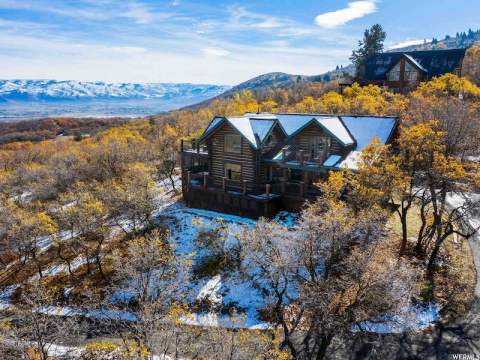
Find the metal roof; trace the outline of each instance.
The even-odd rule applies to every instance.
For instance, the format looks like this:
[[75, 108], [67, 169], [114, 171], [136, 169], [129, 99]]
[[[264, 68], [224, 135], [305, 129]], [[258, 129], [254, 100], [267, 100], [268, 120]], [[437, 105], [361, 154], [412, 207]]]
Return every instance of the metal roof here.
[[[231, 117], [215, 117], [207, 127], [200, 139], [204, 139], [225, 122], [231, 124], [251, 145], [254, 149], [258, 149], [272, 130], [274, 126], [278, 124], [280, 129], [285, 133], [285, 143], [310, 124], [316, 123], [326, 131], [340, 141], [343, 146], [350, 146], [350, 151], [346, 156], [330, 155], [321, 166], [328, 168], [340, 168], [344, 166], [355, 169], [360, 152], [372, 142], [374, 138], [378, 138], [383, 145], [389, 142], [398, 121], [397, 117], [375, 116], [356, 116], [352, 115], [342, 116], [311, 114], [292, 114], [248, 113], [243, 116]], [[281, 151], [272, 149], [276, 151], [270, 155], [270, 159], [276, 161], [282, 160], [283, 155]]]

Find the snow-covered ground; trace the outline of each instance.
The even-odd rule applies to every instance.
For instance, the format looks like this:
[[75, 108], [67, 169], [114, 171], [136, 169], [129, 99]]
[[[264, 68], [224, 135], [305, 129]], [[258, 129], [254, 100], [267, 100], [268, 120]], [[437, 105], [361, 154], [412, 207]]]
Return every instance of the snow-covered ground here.
[[[195, 313], [185, 318], [185, 322], [193, 325], [256, 328], [265, 328], [269, 326], [257, 318], [258, 310], [265, 306], [265, 300], [250, 280], [234, 271], [196, 280], [190, 285], [194, 293], [191, 301], [207, 299], [214, 309], [209, 312]], [[181, 256], [189, 256], [194, 253], [194, 262], [207, 254], [207, 250], [199, 246], [196, 240], [200, 232], [212, 230], [220, 226], [225, 228], [225, 246], [233, 246], [238, 243], [237, 234], [255, 224], [255, 220], [242, 217], [186, 207], [172, 196], [170, 180], [157, 183], [159, 190], [158, 201], [159, 205], [153, 216], [169, 228], [169, 241], [175, 245], [176, 252]], [[393, 317], [386, 315], [378, 321], [364, 322], [361, 328], [380, 333], [398, 332], [422, 329], [431, 326], [438, 318], [438, 308], [433, 304], [424, 308], [412, 307], [406, 309], [404, 314]], [[87, 317], [130, 320], [134, 320], [135, 316], [129, 312], [106, 309], [78, 309], [70, 307], [50, 306], [37, 310], [51, 315], [74, 316], [82, 315]], [[275, 219], [287, 228], [292, 228], [296, 221], [296, 215], [283, 211]], [[8, 287], [0, 295], [0, 308], [9, 306], [11, 295], [16, 288]], [[65, 264], [51, 266], [44, 271], [48, 277], [68, 270]], [[125, 290], [112, 295], [111, 302], [124, 301], [130, 296]], [[40, 251], [45, 251], [52, 244], [53, 239], [49, 237], [39, 242]], [[217, 309], [233, 307], [239, 310], [237, 315], [230, 316]], [[72, 263], [73, 271], [85, 263], [85, 259], [79, 255]], [[71, 232], [60, 232], [56, 237], [63, 240], [71, 238]], [[180, 179], [176, 176], [175, 182], [180, 188]], [[66, 296], [70, 293], [71, 289], [66, 289]]]
[[[217, 308], [223, 305], [233, 304], [238, 309], [245, 311], [234, 316], [222, 314], [218, 312], [196, 313], [183, 320], [187, 323], [194, 325], [257, 328], [266, 328], [270, 326], [257, 318], [257, 311], [266, 305], [264, 299], [249, 280], [234, 272], [227, 275], [217, 275], [211, 278], [202, 279], [193, 284], [197, 300], [206, 299]], [[173, 203], [160, 214], [171, 219], [167, 223], [170, 229], [170, 240], [175, 243], [177, 252], [182, 255], [193, 253], [201, 256], [203, 250], [198, 248], [195, 241], [200, 231], [210, 230], [220, 225], [226, 226], [228, 234], [227, 243], [237, 241], [235, 235], [245, 227], [251, 227], [256, 221], [247, 218], [197, 209], [187, 208], [179, 203]], [[381, 333], [396, 333], [427, 328], [437, 321], [439, 316], [437, 305], [432, 304], [425, 307], [409, 307], [403, 314], [392, 317], [387, 316], [379, 321], [364, 323], [361, 329]], [[282, 212], [275, 219], [288, 228], [294, 227], [296, 215], [286, 212]]]

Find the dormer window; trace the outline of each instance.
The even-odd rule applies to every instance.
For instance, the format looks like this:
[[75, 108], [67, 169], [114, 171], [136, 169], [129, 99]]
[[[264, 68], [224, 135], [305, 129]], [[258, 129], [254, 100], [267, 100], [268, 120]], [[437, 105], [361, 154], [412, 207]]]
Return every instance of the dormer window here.
[[224, 140], [224, 150], [225, 152], [234, 153], [241, 153], [241, 137], [240, 135], [230, 134], [226, 134]]

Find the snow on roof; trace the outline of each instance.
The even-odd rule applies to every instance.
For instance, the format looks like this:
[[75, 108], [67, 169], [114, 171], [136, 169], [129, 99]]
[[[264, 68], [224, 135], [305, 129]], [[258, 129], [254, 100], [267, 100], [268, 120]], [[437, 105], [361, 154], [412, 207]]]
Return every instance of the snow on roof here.
[[281, 114], [259, 113], [246, 113], [246, 115], [226, 118], [220, 117], [215, 117], [209, 125], [202, 136], [203, 137], [207, 135], [221, 123], [225, 119], [245, 137], [256, 150], [264, 140], [278, 120], [281, 127], [285, 132], [287, 136], [291, 136], [311, 122], [315, 121], [329, 132], [345, 146], [347, 146], [357, 143], [356, 151], [360, 151], [368, 145], [376, 136], [384, 145], [388, 141], [397, 121], [395, 117], [361, 116], [340, 116], [309, 114]]
[[357, 169], [357, 165], [359, 161], [361, 156], [361, 152], [359, 151], [352, 151], [347, 155], [345, 159], [335, 166], [337, 168], [343, 168], [345, 167], [349, 169], [355, 170]]
[[263, 142], [266, 137], [270, 131], [270, 130], [274, 124], [275, 123], [273, 119], [250, 119], [250, 124], [254, 134], [256, 134], [259, 138], [260, 142]]
[[310, 114], [277, 114], [276, 117], [285, 131], [288, 137], [294, 133], [304, 126], [315, 117]]
[[318, 116], [314, 118], [324, 127], [337, 138], [345, 145], [349, 145], [354, 144], [354, 140], [349, 133], [339, 118], [334, 116], [324, 117]]
[[222, 117], [215, 117], [210, 123], [206, 129], [205, 128], [204, 135], [206, 134], [215, 128], [223, 119]]
[[257, 148], [257, 142], [255, 138], [255, 135], [248, 117], [228, 117], [227, 119], [229, 123], [233, 126], [251, 143], [254, 148]]
[[345, 116], [340, 116], [343, 122], [357, 142], [356, 150], [360, 151], [370, 144], [375, 137], [376, 137], [380, 140], [382, 144], [386, 144], [389, 140], [390, 136], [394, 129], [397, 121], [394, 117]]
[[404, 56], [418, 68], [422, 71], [424, 72], [428, 72], [419, 62], [410, 55], [408, 54], [404, 54]]

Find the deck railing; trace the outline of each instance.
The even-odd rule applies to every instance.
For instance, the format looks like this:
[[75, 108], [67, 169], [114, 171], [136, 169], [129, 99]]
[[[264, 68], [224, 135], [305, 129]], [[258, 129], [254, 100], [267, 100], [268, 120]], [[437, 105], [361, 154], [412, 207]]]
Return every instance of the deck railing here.
[[327, 156], [326, 152], [321, 154], [317, 156], [313, 155], [307, 151], [300, 149], [293, 145], [285, 146], [281, 151], [282, 153], [279, 159], [282, 163], [290, 162], [294, 161], [298, 162], [302, 167], [306, 163], [314, 163], [320, 165], [322, 165]]
[[318, 188], [304, 182], [294, 182], [285, 180], [281, 180], [277, 182], [262, 184], [257, 184], [251, 183], [246, 180], [239, 181], [222, 177], [220, 186], [211, 176], [206, 172], [196, 173], [187, 170], [184, 175], [186, 180], [186, 187], [202, 188], [206, 191], [216, 191], [233, 192], [245, 196], [253, 196], [260, 199], [269, 200], [284, 194], [302, 197], [316, 196], [320, 194]]
[[183, 152], [193, 153], [204, 154], [208, 154], [208, 149], [206, 145], [202, 144], [200, 144], [198, 140], [195, 139], [189, 140], [180, 139], [180, 151]]

